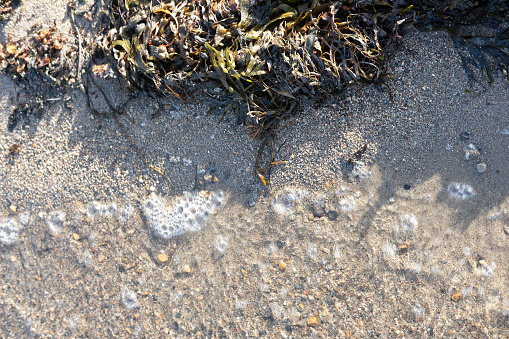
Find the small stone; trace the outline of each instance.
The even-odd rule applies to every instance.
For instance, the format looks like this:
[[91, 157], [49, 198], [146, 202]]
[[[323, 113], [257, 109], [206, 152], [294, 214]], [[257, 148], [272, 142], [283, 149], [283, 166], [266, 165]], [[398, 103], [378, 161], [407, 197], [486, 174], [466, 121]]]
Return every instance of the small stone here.
[[183, 268], [183, 272], [186, 273], [190, 273], [191, 269], [189, 266], [190, 265], [185, 265]]
[[460, 135], [460, 140], [462, 141], [466, 141], [470, 139], [470, 133], [465, 131], [466, 132], [462, 132]]
[[313, 216], [319, 218], [323, 217], [325, 215], [325, 211], [324, 208], [320, 207], [317, 207], [313, 209]]
[[256, 205], [256, 202], [254, 198], [250, 198], [248, 202], [248, 206], [252, 208], [253, 207]]
[[17, 211], [17, 206], [15, 205], [10, 205], [9, 208], [12, 212], [16, 213]]
[[407, 184], [406, 184], [403, 186], [404, 190], [410, 190], [411, 189], [411, 185]]
[[157, 260], [158, 258], [159, 263], [166, 263], [168, 261], [168, 257], [165, 253], [161, 253], [157, 255]]
[[327, 213], [327, 217], [331, 220], [336, 220], [338, 216], [338, 212], [332, 210]]
[[453, 294], [452, 293], [451, 299], [456, 302], [457, 302], [463, 299], [461, 292], [457, 292]]
[[286, 269], [287, 265], [285, 262], [281, 260], [278, 265], [280, 270], [284, 271]]
[[480, 164], [476, 164], [478, 165], [476, 166], [479, 173], [484, 173], [487, 169], [487, 165], [484, 163], [478, 163]]
[[405, 242], [401, 242], [398, 246], [398, 250], [399, 248], [400, 253], [404, 253], [407, 252], [410, 246], [410, 244], [409, 243], [404, 241]]
[[209, 174], [208, 174], [204, 176], [204, 180], [208, 181], [212, 181], [213, 180], [213, 176]]
[[476, 267], [476, 265], [474, 261], [470, 259], [466, 260], [466, 265], [469, 272], [473, 272], [475, 267]]
[[98, 256], [97, 260], [100, 264], [102, 262], [107, 258], [105, 256], [101, 254], [101, 255]]
[[319, 321], [318, 317], [314, 316], [310, 316], [312, 317], [309, 317], [307, 321], [307, 325], [311, 327], [317, 327], [319, 325]]
[[81, 238], [79, 234], [75, 233], [73, 233], [73, 239], [77, 241], [79, 241]]

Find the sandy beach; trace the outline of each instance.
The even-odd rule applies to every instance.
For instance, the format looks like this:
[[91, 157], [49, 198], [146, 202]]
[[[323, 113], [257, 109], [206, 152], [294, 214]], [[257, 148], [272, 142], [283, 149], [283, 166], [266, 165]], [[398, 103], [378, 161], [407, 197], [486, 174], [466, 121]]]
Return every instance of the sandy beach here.
[[[252, 174], [258, 144], [232, 116], [206, 115], [209, 108], [205, 102], [182, 102], [174, 98], [154, 98], [139, 92], [119, 120], [144, 157], [172, 180], [176, 195], [163, 177], [147, 167], [111, 117], [94, 117], [78, 85], [46, 101], [40, 110], [24, 116], [12, 131], [8, 131], [9, 119], [29, 89], [2, 72], [0, 82], [0, 338], [217, 338], [257, 337], [270, 338], [509, 338], [509, 82], [499, 70], [491, 84], [474, 68], [476, 79], [471, 81], [451, 37], [445, 32], [411, 31], [389, 64], [391, 96], [387, 88], [379, 85], [352, 85], [336, 101], [303, 108], [277, 139], [277, 161], [287, 162], [273, 167], [270, 189]], [[23, 37], [36, 22], [47, 29], [54, 24], [72, 40], [73, 32], [64, 1], [55, 1], [43, 8], [29, 0], [0, 26], [0, 42]], [[114, 106], [123, 104], [129, 96], [113, 77], [100, 80]], [[99, 111], [108, 109], [97, 88], [90, 93]]]

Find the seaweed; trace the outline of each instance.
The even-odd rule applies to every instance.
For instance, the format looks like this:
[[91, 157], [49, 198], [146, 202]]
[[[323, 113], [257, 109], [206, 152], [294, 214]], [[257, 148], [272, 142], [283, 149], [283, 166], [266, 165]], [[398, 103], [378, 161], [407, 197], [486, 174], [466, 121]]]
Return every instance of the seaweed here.
[[[335, 96], [348, 86], [359, 80], [371, 82], [377, 80], [383, 72], [383, 55], [388, 45], [397, 40], [396, 19], [401, 18], [396, 5], [381, 1], [360, 3], [351, 1], [347, 3], [318, 0], [312, 1], [251, 1], [247, 0], [233, 1], [163, 1], [157, 4], [147, 1], [113, 1], [110, 10], [113, 27], [109, 32], [110, 46], [119, 70], [130, 86], [188, 100], [192, 95], [192, 89], [197, 86], [205, 89], [214, 111], [235, 111], [237, 122], [247, 124], [252, 137], [262, 140], [256, 163], [255, 174], [266, 184], [263, 174], [269, 169], [258, 167], [266, 147], [272, 148], [270, 139], [275, 137], [282, 121], [296, 113], [302, 102], [318, 102]], [[211, 80], [221, 85], [223, 92], [212, 94], [205, 88]], [[269, 150], [269, 166], [273, 165], [273, 152]]]
[[502, 69], [507, 69], [508, 44], [507, 29], [490, 38], [470, 37], [458, 34], [459, 27], [487, 21], [498, 28], [507, 20], [507, 4], [501, 0], [483, 1], [457, 0], [446, 1], [393, 1], [373, 0], [369, 1], [285, 0], [164, 0], [156, 2], [148, 0], [112, 0], [109, 9], [111, 26], [108, 32], [109, 47], [117, 68], [129, 87], [163, 95], [172, 95], [186, 101], [192, 99], [200, 89], [210, 104], [210, 113], [235, 114], [236, 122], [246, 125], [252, 138], [261, 140], [256, 159], [254, 173], [265, 186], [270, 183], [270, 170], [275, 164], [274, 140], [281, 131], [283, 121], [295, 115], [303, 104], [333, 99], [348, 86], [360, 81], [380, 84], [388, 89], [392, 100], [392, 91], [385, 81], [390, 78], [384, 68], [393, 50], [391, 46], [398, 46], [402, 40], [401, 32], [407, 24], [415, 24], [422, 29], [447, 31], [456, 39], [457, 47], [463, 49], [472, 57], [463, 59], [467, 68], [473, 65], [481, 70], [489, 82], [493, 81], [493, 71], [486, 57], [487, 53], [498, 61]]

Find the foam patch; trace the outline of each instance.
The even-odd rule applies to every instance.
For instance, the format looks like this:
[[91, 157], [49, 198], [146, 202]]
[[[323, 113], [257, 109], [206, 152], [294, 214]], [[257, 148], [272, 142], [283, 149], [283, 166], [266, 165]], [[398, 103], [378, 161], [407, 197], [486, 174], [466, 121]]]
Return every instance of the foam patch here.
[[156, 235], [162, 238], [167, 239], [192, 231], [199, 231], [203, 225], [213, 214], [222, 203], [224, 199], [224, 195], [222, 191], [217, 192], [209, 192], [201, 191], [198, 193], [193, 193], [185, 192], [183, 197], [172, 205], [168, 205], [163, 198], [153, 192], [143, 204], [143, 211], [148, 220], [150, 227]]

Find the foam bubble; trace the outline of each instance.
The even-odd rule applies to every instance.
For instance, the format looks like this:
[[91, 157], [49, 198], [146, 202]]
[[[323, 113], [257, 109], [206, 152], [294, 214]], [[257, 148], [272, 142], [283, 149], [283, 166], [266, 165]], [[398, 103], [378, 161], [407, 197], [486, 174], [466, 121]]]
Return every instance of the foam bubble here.
[[218, 252], [223, 253], [225, 252], [228, 246], [228, 237], [225, 237], [221, 235], [219, 235], [218, 237], [217, 235], [215, 247]]
[[30, 221], [30, 212], [26, 211], [27, 212], [23, 212], [18, 215], [18, 219], [20, 227], [20, 228], [24, 228], [24, 227], [28, 226], [28, 225]]
[[460, 200], [464, 200], [469, 199], [475, 196], [475, 191], [473, 187], [467, 184], [456, 182], [452, 182], [448, 187], [448, 191], [449, 193], [452, 197]]
[[387, 257], [392, 258], [394, 257], [397, 251], [397, 247], [393, 244], [387, 243], [382, 247], [382, 250], [383, 254]]
[[279, 194], [274, 198], [273, 205], [274, 209], [278, 214], [285, 215], [289, 215], [294, 213], [295, 211], [295, 207], [297, 203], [297, 197], [291, 192], [286, 192]]
[[7, 216], [0, 220], [0, 243], [3, 245], [11, 245], [17, 242], [20, 228], [18, 223], [12, 216]]
[[89, 218], [89, 219], [94, 220], [99, 217], [103, 216], [108, 217], [114, 217], [117, 213], [117, 205], [114, 203], [108, 204], [108, 205], [100, 203], [96, 201], [92, 201], [87, 204], [87, 209], [86, 213]]
[[318, 252], [317, 248], [315, 244], [311, 244], [308, 246], [307, 253], [309, 258], [313, 260], [316, 260]]
[[209, 219], [224, 200], [224, 193], [220, 191], [218, 193], [202, 191], [198, 193], [193, 193], [185, 192], [183, 197], [172, 205], [168, 205], [163, 198], [153, 192], [143, 204], [143, 211], [148, 220], [150, 226], [156, 235], [165, 239], [184, 234], [186, 232], [200, 230], [203, 224]]
[[465, 157], [465, 159], [468, 160], [474, 159], [478, 157], [480, 153], [479, 152], [475, 146], [476, 145], [470, 144], [469, 144], [464, 147]]
[[54, 211], [49, 213], [46, 219], [48, 225], [50, 229], [54, 234], [58, 234], [61, 232], [64, 225], [65, 217], [65, 213], [62, 211]]
[[338, 208], [341, 212], [351, 212], [355, 209], [356, 205], [356, 204], [355, 200], [353, 196], [350, 196], [350, 197], [342, 199], [339, 201]]
[[137, 299], [137, 297], [135, 293], [130, 290], [126, 287], [124, 287], [122, 291], [121, 297], [123, 305], [130, 310], [138, 308], [141, 306]]
[[119, 214], [119, 218], [121, 222], [125, 223], [128, 222], [132, 215], [134, 211], [134, 209], [132, 206], [128, 201], [121, 209]]
[[415, 232], [417, 228], [418, 224], [418, 222], [414, 214], [408, 214], [401, 217], [401, 229], [406, 232], [411, 233]]
[[372, 175], [372, 174], [364, 163], [360, 162], [356, 162], [353, 167], [352, 171], [352, 175], [362, 180], [370, 179]]

